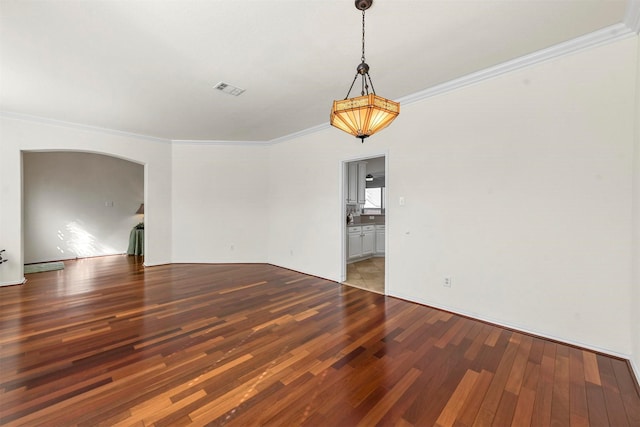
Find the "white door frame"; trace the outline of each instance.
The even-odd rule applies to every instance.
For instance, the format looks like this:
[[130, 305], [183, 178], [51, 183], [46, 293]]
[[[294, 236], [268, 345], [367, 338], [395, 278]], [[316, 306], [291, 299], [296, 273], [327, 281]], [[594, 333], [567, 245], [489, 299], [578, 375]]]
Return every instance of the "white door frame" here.
[[[386, 199], [391, 201], [389, 190], [389, 153], [387, 149], [383, 151], [374, 151], [361, 156], [344, 158], [340, 162], [340, 188], [339, 192], [341, 213], [340, 212], [341, 257], [340, 282], [345, 282], [347, 274], [347, 248], [346, 225], [346, 219], [345, 215], [346, 209], [346, 195], [345, 186], [348, 185], [347, 180], [347, 164], [356, 161], [365, 161], [372, 158], [385, 157], [385, 183]], [[390, 209], [388, 205], [385, 205], [385, 279], [384, 294], [388, 296], [389, 282], [389, 237], [388, 229]]]

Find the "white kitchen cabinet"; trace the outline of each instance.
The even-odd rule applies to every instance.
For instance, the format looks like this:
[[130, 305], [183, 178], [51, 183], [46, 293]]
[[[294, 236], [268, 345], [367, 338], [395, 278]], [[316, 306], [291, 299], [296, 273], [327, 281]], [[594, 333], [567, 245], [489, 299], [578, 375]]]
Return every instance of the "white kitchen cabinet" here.
[[366, 162], [352, 162], [347, 164], [347, 195], [346, 199], [348, 204], [364, 204], [366, 200]]
[[358, 185], [357, 200], [358, 204], [364, 205], [366, 201], [366, 174], [367, 176], [366, 162], [359, 162], [358, 165], [358, 179], [357, 177]]
[[385, 225], [376, 225], [375, 233], [376, 235], [376, 240], [375, 238], [376, 245], [375, 254], [378, 255], [384, 255], [385, 251]]
[[362, 226], [349, 226], [347, 235], [348, 239], [348, 259], [350, 260], [362, 257]]
[[348, 242], [348, 259], [353, 260], [372, 256], [375, 249], [375, 235], [376, 231], [374, 225], [364, 225], [362, 226], [349, 226], [347, 232]]
[[368, 225], [362, 227], [362, 256], [364, 257], [373, 255], [375, 247], [375, 243], [376, 231], [374, 225]]
[[358, 200], [358, 179], [357, 181], [358, 173], [358, 163], [354, 162], [348, 164], [347, 183], [348, 181], [347, 190], [347, 204], [356, 204]]

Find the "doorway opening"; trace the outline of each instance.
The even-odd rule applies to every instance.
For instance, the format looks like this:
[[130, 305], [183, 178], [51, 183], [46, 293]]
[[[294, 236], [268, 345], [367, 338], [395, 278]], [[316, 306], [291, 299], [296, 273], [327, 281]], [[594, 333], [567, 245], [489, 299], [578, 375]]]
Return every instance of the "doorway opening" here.
[[387, 209], [386, 198], [387, 168], [386, 155], [343, 161], [343, 186], [342, 209], [344, 221], [343, 270], [343, 283], [352, 286], [378, 293], [386, 294], [386, 261], [387, 257], [386, 230], [386, 221]]
[[[67, 260], [128, 253], [132, 236], [142, 240], [134, 231], [143, 227], [143, 215], [140, 211], [144, 202], [144, 165], [110, 155], [76, 151], [22, 151], [22, 175], [23, 191], [22, 198], [24, 265], [36, 265]], [[136, 241], [136, 255], [142, 255], [142, 241]]]

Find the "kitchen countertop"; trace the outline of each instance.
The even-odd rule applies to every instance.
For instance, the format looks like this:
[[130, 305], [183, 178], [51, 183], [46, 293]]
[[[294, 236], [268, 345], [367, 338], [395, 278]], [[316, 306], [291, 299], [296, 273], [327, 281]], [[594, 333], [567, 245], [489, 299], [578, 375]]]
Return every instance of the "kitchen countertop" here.
[[375, 216], [375, 219], [369, 219], [367, 215], [366, 218], [358, 217], [354, 217], [354, 222], [351, 224], [346, 224], [349, 226], [370, 225], [385, 225], [385, 217], [383, 216]]

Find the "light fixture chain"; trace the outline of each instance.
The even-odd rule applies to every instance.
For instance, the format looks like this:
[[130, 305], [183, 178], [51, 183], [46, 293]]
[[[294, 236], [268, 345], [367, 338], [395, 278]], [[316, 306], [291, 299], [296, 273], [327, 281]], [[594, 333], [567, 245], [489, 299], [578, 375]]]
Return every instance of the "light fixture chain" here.
[[369, 73], [366, 73], [366, 75], [368, 79], [371, 86], [372, 92], [375, 95], [376, 94], [371, 77], [370, 77]]
[[[366, 9], [362, 9], [362, 52], [361, 61], [363, 64], [366, 62], [365, 55], [365, 13]], [[366, 73], [362, 73], [362, 79], [361, 96], [364, 96], [366, 92], [368, 95], [368, 87], [366, 77]]]
[[344, 100], [347, 100], [350, 94], [351, 90], [352, 90], [358, 76], [358, 73], [355, 74], [357, 75], [355, 75], [351, 85], [346, 96], [345, 96]]
[[362, 55], [361, 60], [364, 64], [365, 60], [365, 10], [363, 10], [362, 13]]

